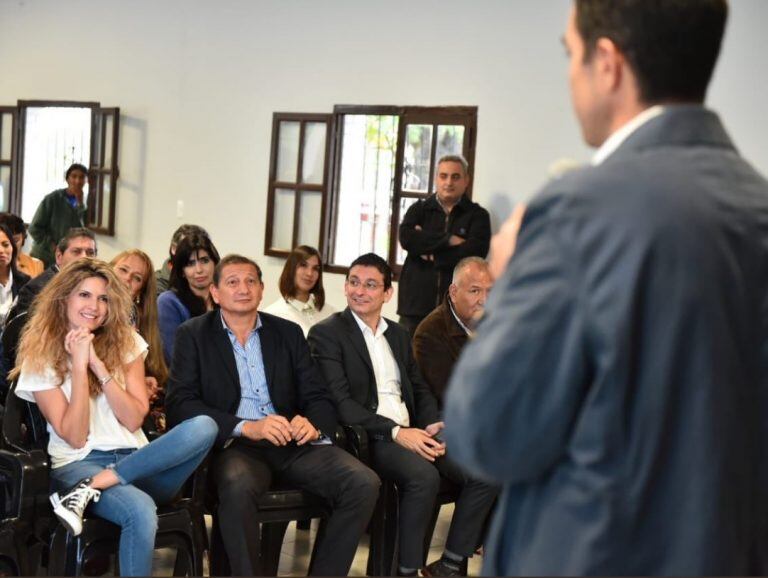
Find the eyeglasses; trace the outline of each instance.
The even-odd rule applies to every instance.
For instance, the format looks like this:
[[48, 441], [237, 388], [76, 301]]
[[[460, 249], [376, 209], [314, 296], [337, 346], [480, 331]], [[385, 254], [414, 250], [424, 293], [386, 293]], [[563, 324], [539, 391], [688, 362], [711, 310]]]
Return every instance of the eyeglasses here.
[[363, 283], [356, 277], [351, 277], [346, 281], [349, 286], [355, 289], [362, 287], [368, 291], [374, 291], [384, 286], [384, 284], [378, 283], [372, 280], [369, 280]]

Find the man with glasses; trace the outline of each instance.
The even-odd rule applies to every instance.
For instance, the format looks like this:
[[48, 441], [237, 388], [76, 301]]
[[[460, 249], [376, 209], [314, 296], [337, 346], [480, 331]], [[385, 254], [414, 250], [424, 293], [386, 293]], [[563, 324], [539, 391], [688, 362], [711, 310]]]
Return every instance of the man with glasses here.
[[[311, 328], [308, 337], [312, 354], [319, 366], [336, 401], [341, 423], [363, 426], [369, 436], [372, 467], [382, 478], [396, 483], [400, 497], [398, 575], [415, 575], [424, 560], [424, 539], [440, 485], [440, 470], [451, 467], [444, 458], [446, 445], [438, 438], [444, 424], [439, 419], [437, 401], [422, 378], [412, 354], [409, 334], [402, 326], [381, 317], [382, 306], [392, 298], [392, 272], [385, 260], [372, 253], [357, 258], [351, 265], [344, 285], [348, 307]], [[455, 553], [456, 572], [466, 554]], [[463, 529], [459, 523], [454, 533], [461, 534]]]

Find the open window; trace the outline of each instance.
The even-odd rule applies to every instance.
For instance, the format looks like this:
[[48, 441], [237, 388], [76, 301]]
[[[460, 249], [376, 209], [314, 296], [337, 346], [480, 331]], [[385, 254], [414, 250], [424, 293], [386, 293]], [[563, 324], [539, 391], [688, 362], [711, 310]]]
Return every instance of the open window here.
[[[324, 256], [327, 270], [343, 273], [354, 258], [366, 252], [374, 252], [384, 257], [397, 273], [405, 257], [398, 240], [399, 225], [409, 206], [433, 193], [437, 159], [446, 154], [462, 154], [473, 168], [477, 125], [477, 107], [340, 106], [335, 106], [333, 115], [275, 113], [273, 123], [265, 254], [284, 257], [297, 244], [309, 244], [317, 247]], [[309, 151], [313, 163], [323, 159], [322, 166], [314, 164], [315, 181], [307, 180], [305, 154]], [[308, 141], [309, 127], [321, 123], [324, 129], [315, 128], [317, 142]], [[471, 182], [466, 194], [471, 197]]]
[[17, 106], [0, 107], [0, 181], [3, 210], [8, 210], [20, 215], [27, 223], [31, 220], [42, 198], [53, 190], [64, 187], [64, 173], [71, 163], [80, 163], [89, 167], [89, 181], [84, 192], [88, 209], [86, 226], [98, 234], [115, 235], [116, 183], [118, 176], [119, 108], [103, 108], [96, 102], [60, 101], [18, 101]]

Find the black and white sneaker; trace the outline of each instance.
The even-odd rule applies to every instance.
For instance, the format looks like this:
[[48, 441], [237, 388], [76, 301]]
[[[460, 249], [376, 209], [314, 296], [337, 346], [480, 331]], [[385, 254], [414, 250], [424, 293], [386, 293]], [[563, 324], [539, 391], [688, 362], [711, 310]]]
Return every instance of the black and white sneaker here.
[[62, 496], [57, 491], [50, 496], [50, 501], [53, 507], [54, 512], [60, 521], [73, 536], [79, 535], [82, 531], [82, 522], [84, 510], [91, 501], [98, 502], [101, 494], [100, 490], [90, 487], [91, 479], [85, 478], [77, 483]]

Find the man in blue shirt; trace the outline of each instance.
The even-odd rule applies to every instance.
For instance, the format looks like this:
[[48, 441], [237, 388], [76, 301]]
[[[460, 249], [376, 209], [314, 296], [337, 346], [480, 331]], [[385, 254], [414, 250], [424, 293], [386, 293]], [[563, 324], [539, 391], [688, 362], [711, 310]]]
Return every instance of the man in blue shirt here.
[[233, 575], [256, 575], [262, 573], [259, 561], [259, 525], [256, 519], [258, 497], [270, 488], [274, 478], [327, 498], [333, 509], [309, 573], [320, 575], [345, 575], [349, 570], [359, 541], [374, 508], [380, 483], [376, 474], [347, 453], [332, 445], [330, 438], [336, 428], [336, 412], [326, 387], [312, 360], [299, 325], [258, 311], [263, 292], [262, 274], [256, 263], [242, 256], [229, 255], [217, 265], [210, 293], [220, 308], [184, 323], [177, 331], [167, 397], [168, 422], [172, 425], [199, 414], [210, 415], [219, 424], [219, 434], [211, 465], [211, 475], [218, 502], [216, 514]]

